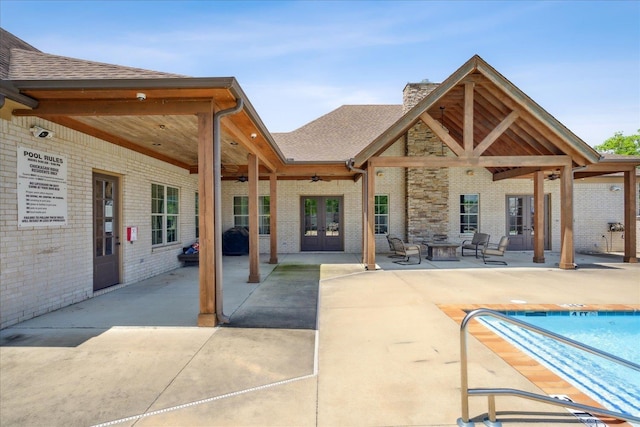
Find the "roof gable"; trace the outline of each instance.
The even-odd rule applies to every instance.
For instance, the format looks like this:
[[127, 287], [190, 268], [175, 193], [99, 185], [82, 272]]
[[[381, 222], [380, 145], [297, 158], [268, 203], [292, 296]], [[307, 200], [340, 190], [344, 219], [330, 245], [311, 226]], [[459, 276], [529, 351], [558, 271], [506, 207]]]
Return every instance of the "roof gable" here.
[[[526, 156], [569, 155], [576, 166], [597, 162], [601, 156], [476, 54], [358, 154], [355, 158], [355, 166], [361, 166], [372, 157], [378, 155], [420, 121], [426, 123], [458, 157], [501, 156]], [[495, 174], [505, 170], [497, 168], [491, 171]]]

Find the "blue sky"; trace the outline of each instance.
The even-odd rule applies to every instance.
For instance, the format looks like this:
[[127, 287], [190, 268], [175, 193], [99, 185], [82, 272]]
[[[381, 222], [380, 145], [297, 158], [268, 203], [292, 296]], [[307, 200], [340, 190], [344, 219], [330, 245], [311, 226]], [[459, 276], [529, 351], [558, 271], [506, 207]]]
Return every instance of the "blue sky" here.
[[0, 0], [0, 26], [47, 53], [201, 77], [235, 76], [271, 132], [291, 131], [344, 104], [401, 104], [403, 87], [409, 82], [444, 80], [474, 54], [479, 55], [586, 142], [595, 146], [618, 131], [634, 135], [640, 127], [640, 1], [297, 1], [110, 1]]

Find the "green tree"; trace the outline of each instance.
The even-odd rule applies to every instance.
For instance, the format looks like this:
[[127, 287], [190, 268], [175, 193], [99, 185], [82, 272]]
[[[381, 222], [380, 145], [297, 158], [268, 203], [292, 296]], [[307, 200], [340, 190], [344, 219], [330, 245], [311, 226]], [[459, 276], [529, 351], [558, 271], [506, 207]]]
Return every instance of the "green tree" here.
[[637, 134], [633, 135], [624, 136], [622, 132], [616, 132], [613, 137], [609, 138], [602, 144], [594, 147], [599, 152], [628, 155], [640, 156], [640, 128]]

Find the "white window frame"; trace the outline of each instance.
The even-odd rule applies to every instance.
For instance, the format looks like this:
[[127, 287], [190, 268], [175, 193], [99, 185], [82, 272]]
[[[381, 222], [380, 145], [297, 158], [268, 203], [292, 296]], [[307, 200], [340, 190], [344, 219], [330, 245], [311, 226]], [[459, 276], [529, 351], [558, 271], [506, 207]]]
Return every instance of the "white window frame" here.
[[[180, 192], [179, 188], [157, 183], [152, 183], [151, 190], [151, 224], [152, 234], [151, 238], [153, 247], [157, 247], [174, 244], [179, 242], [180, 214]], [[175, 191], [175, 196], [176, 212], [168, 212], [170, 203], [169, 198], [169, 190]], [[162, 199], [155, 197], [157, 188], [162, 190]], [[160, 218], [160, 228], [155, 227], [156, 218]], [[160, 241], [156, 240], [158, 231], [161, 231]], [[160, 205], [156, 204], [156, 200], [161, 201]], [[173, 219], [175, 227], [171, 225]], [[156, 212], [158, 207], [161, 212]]]
[[[480, 230], [480, 197], [478, 193], [470, 193], [468, 194], [460, 194], [459, 198], [458, 205], [459, 230], [461, 234], [471, 234]], [[476, 212], [466, 212], [462, 205], [466, 202], [462, 199], [466, 197], [475, 197], [476, 201]], [[476, 225], [475, 230], [469, 227], [470, 222], [466, 221], [467, 217], [472, 217], [475, 216], [476, 220]]]
[[[233, 219], [235, 227], [241, 226], [248, 227], [249, 225], [248, 200], [248, 196], [244, 195], [239, 196], [233, 196]], [[270, 196], [259, 196], [258, 201], [259, 205], [258, 212], [259, 235], [270, 235]], [[241, 209], [246, 208], [246, 212], [238, 212], [237, 208]], [[265, 200], [269, 201], [268, 207], [265, 204]], [[245, 202], [240, 204], [237, 202]]]
[[[385, 235], [389, 234], [390, 222], [390, 196], [387, 194], [376, 194], [374, 197], [374, 229], [375, 235]], [[382, 231], [379, 228], [383, 225], [378, 221], [383, 218], [386, 218], [386, 230]], [[386, 213], [379, 213], [378, 210], [380, 206], [386, 206]], [[386, 204], [379, 203], [379, 197], [386, 197]]]

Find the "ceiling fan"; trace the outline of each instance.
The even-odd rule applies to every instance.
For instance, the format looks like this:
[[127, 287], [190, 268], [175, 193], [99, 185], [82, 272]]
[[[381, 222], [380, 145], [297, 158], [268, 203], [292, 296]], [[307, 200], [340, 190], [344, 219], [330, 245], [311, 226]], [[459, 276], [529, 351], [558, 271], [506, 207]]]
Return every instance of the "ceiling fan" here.
[[547, 179], [551, 181], [559, 179], [560, 177], [559, 171], [555, 171], [553, 172], [547, 176]]
[[310, 182], [314, 183], [315, 182], [324, 181], [328, 182], [331, 180], [326, 180], [320, 177], [316, 174], [315, 174], [311, 177]]
[[248, 177], [244, 175], [240, 175], [237, 180], [237, 182], [241, 182], [243, 183], [248, 181]]

